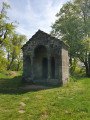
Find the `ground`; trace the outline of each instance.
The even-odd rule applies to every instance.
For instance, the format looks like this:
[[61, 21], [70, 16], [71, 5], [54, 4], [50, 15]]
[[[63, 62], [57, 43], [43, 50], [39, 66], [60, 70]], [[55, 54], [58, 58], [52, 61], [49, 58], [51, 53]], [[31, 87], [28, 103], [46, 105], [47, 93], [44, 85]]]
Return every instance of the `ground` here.
[[65, 85], [61, 87], [49, 86], [47, 87], [39, 85], [38, 86], [34, 85], [28, 85], [21, 83], [21, 78], [22, 72], [16, 72], [12, 71], [14, 72], [0, 72], [0, 120], [90, 120], [90, 78], [82, 77], [84, 78], [72, 78], [70, 82]]

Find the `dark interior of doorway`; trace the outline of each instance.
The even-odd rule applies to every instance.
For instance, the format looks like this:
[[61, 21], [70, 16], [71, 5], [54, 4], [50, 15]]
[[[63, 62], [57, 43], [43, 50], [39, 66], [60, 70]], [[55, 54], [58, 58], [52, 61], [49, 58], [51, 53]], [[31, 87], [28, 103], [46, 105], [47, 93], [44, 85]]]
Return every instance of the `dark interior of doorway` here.
[[46, 79], [48, 76], [48, 61], [46, 57], [42, 59], [42, 78]]
[[55, 60], [53, 56], [51, 59], [51, 78], [55, 78]]

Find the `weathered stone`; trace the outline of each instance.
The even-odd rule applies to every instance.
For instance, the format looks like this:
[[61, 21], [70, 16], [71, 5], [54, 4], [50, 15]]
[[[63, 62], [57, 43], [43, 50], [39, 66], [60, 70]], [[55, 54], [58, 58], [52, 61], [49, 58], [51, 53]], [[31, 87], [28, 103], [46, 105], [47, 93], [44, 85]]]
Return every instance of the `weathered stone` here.
[[69, 71], [68, 64], [69, 66], [68, 59], [68, 45], [67, 45], [62, 41], [40, 30], [34, 35], [33, 35], [31, 39], [22, 47], [23, 53], [23, 80], [27, 82], [40, 83], [46, 83], [54, 85], [60, 85], [65, 83], [69, 81]]

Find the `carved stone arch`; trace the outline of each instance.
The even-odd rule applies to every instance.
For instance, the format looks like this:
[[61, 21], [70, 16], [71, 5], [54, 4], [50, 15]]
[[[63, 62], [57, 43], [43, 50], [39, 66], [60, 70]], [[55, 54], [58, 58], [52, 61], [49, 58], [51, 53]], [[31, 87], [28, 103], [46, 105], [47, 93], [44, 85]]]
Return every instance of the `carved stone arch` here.
[[41, 49], [45, 51], [41, 51], [43, 52], [41, 53], [46, 52], [47, 55], [48, 51], [46, 46], [42, 44], [39, 44], [35, 46], [33, 50], [33, 54], [35, 58], [36, 52], [39, 52]]
[[42, 46], [46, 48], [48, 52], [48, 47], [43, 43], [38, 43], [34, 45], [32, 49], [32, 56], [35, 57], [35, 49], [39, 47], [40, 46]]

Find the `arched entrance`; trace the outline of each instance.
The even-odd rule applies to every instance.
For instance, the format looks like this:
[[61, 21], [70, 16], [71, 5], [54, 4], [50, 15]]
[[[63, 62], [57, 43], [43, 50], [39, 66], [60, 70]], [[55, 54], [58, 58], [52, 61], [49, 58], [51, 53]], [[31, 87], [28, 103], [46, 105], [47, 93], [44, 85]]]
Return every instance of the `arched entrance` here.
[[35, 60], [34, 61], [34, 69], [35, 73], [34, 71], [35, 75], [35, 79], [40, 79], [41, 80], [45, 79], [45, 81], [48, 75], [48, 65], [47, 54], [47, 50], [45, 46], [41, 45], [40, 45], [36, 47], [34, 51]]

